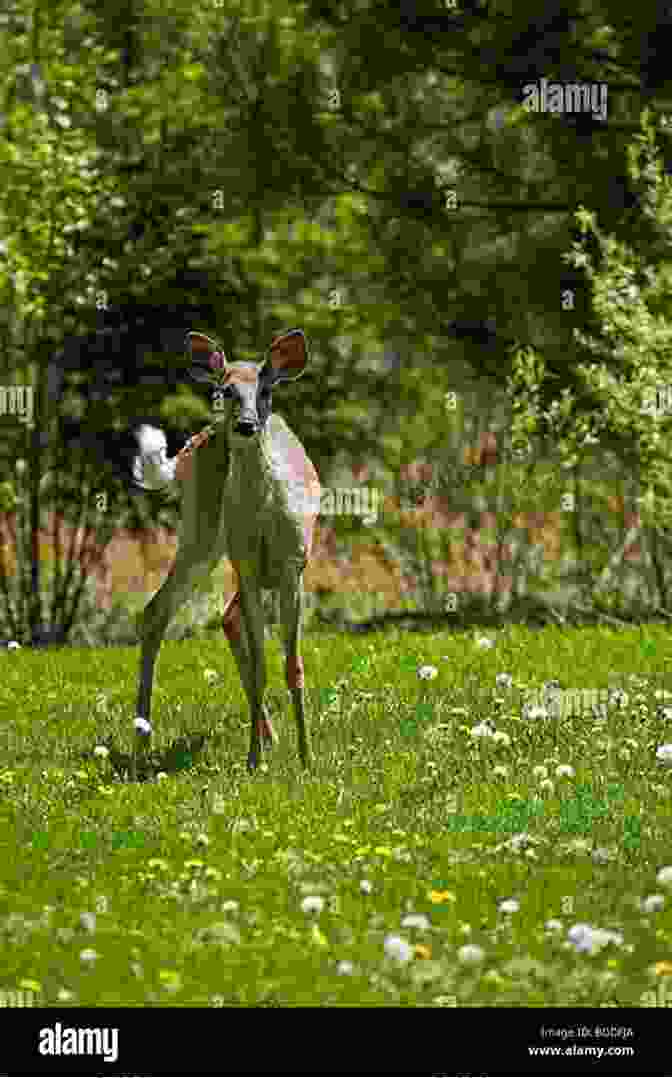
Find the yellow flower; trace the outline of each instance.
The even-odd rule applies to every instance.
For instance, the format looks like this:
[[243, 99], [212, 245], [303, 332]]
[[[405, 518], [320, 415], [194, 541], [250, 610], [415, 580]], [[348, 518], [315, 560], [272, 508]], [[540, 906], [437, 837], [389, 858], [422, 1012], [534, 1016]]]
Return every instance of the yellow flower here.
[[672, 975], [672, 962], [668, 961], [660, 961], [654, 965], [654, 971], [656, 976], [668, 976]]
[[416, 958], [431, 959], [431, 950], [428, 946], [421, 944], [416, 944], [414, 950]]
[[446, 891], [433, 891], [435, 890], [429, 892], [428, 896], [430, 901], [435, 904], [439, 904], [447, 902], [456, 902], [456, 897], [452, 892]]

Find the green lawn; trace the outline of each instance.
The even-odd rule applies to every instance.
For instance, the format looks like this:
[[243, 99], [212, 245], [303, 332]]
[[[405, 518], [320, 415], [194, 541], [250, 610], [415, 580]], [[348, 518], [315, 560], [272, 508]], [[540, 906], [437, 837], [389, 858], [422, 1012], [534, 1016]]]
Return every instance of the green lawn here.
[[[658, 747], [672, 742], [672, 693], [666, 698], [668, 634], [661, 626], [617, 632], [597, 629], [417, 634], [395, 632], [356, 638], [334, 633], [307, 636], [303, 649], [316, 764], [310, 776], [301, 774], [278, 640], [268, 642], [269, 703], [281, 744], [253, 779], [247, 776], [248, 709], [223, 635], [162, 645], [154, 691], [155, 767], [150, 779], [134, 784], [115, 771], [131, 748], [139, 648], [6, 651], [0, 654], [0, 846], [0, 928], [3, 944], [0, 996], [38, 1006], [340, 1005], [477, 1006], [667, 1005], [672, 997], [672, 883], [672, 861], [670, 776], [672, 767], [656, 757]], [[560, 710], [523, 707], [552, 678], [567, 692]], [[611, 690], [607, 706], [577, 712], [578, 690]], [[569, 930], [578, 923], [603, 931], [583, 937]]]

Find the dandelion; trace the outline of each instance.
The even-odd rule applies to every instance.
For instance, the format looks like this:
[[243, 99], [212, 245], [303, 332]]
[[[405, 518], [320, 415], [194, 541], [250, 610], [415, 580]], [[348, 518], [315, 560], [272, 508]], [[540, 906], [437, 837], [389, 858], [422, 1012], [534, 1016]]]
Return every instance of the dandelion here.
[[501, 673], [496, 676], [495, 681], [498, 688], [510, 689], [512, 685], [512, 676], [507, 673]]
[[352, 975], [354, 972], [354, 967], [353, 963], [347, 960], [343, 960], [338, 962], [337, 969], [337, 973], [340, 975]]
[[672, 886], [672, 866], [667, 866], [658, 871], [656, 879], [661, 886]]
[[656, 751], [656, 758], [662, 763], [668, 766], [672, 766], [672, 744], [668, 743], [659, 746]]
[[409, 914], [403, 918], [401, 924], [402, 928], [414, 928], [423, 931], [430, 929], [430, 923], [427, 917], [422, 914]]
[[425, 665], [418, 669], [418, 675], [420, 679], [427, 680], [431, 680], [437, 677], [438, 671], [434, 666], [429, 665]]
[[461, 947], [457, 953], [458, 960], [465, 965], [474, 965], [482, 962], [485, 958], [485, 954], [483, 950], [480, 946], [472, 944], [466, 944]]
[[643, 912], [648, 913], [657, 912], [663, 908], [665, 904], [665, 896], [658, 894], [653, 894], [644, 899], [641, 904], [641, 908]]
[[592, 860], [596, 863], [606, 863], [612, 859], [612, 854], [606, 847], [597, 847], [592, 854]]
[[653, 968], [656, 976], [672, 976], [672, 962], [663, 960], [655, 964]]
[[301, 909], [305, 914], [316, 913], [321, 913], [324, 907], [324, 901], [322, 897], [314, 895], [312, 896], [306, 896], [301, 903]]
[[501, 913], [511, 914], [519, 911], [520, 905], [518, 901], [514, 899], [509, 899], [501, 902], [498, 908]]
[[456, 897], [451, 891], [437, 891], [433, 890], [428, 893], [429, 901], [435, 904], [441, 904], [449, 902], [453, 903], [456, 902]]
[[94, 756], [99, 757], [104, 759], [109, 756], [109, 751], [106, 746], [102, 745], [97, 745], [94, 750]]
[[542, 720], [548, 718], [549, 713], [545, 708], [538, 705], [525, 705], [523, 709], [523, 717], [527, 720], [533, 721]]
[[427, 946], [423, 944], [416, 944], [414, 950], [415, 957], [427, 960], [431, 958], [431, 949]]
[[609, 943], [614, 943], [620, 946], [623, 942], [623, 936], [619, 933], [601, 929], [585, 924], [576, 924], [568, 931], [568, 941], [578, 952], [594, 953]]
[[401, 963], [407, 963], [413, 956], [413, 948], [402, 937], [395, 935], [389, 935], [385, 938], [384, 945], [384, 950], [388, 957], [392, 958]]
[[470, 736], [478, 738], [483, 737], [493, 737], [495, 731], [489, 726], [487, 722], [483, 722], [473, 727], [470, 732]]
[[563, 764], [556, 767], [555, 774], [557, 778], [567, 777], [570, 778], [575, 776], [575, 772], [572, 766], [567, 764]]

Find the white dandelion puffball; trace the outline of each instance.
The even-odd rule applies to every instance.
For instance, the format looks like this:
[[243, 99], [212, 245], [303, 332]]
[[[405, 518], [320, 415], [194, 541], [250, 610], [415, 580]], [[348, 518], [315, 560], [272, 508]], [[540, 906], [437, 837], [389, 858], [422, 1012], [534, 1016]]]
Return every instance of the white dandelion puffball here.
[[462, 963], [467, 965], [478, 964], [484, 960], [485, 954], [482, 948], [474, 944], [466, 944], [461, 947], [457, 953], [458, 960]]
[[324, 899], [320, 896], [306, 896], [301, 903], [301, 910], [306, 914], [321, 913], [324, 907]]
[[404, 963], [409, 962], [413, 955], [413, 949], [406, 940], [396, 935], [389, 935], [385, 938], [384, 945], [384, 949], [387, 956], [399, 962]]

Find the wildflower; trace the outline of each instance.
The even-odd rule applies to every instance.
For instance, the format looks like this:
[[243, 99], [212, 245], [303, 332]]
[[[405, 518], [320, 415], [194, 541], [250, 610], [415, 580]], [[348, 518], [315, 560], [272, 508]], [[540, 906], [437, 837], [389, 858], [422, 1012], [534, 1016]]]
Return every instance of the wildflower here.
[[656, 878], [658, 883], [663, 886], [672, 886], [672, 866], [667, 866], [659, 870]]
[[458, 950], [457, 955], [458, 959], [461, 963], [470, 965], [479, 963], [483, 961], [485, 957], [485, 953], [479, 945], [468, 944], [463, 946]]
[[427, 960], [431, 958], [431, 949], [427, 946], [423, 944], [416, 944], [414, 950], [415, 956], [418, 958], [425, 959]]
[[663, 960], [664, 961], [657, 962], [654, 966], [654, 972], [656, 976], [668, 976], [672, 975], [672, 962]]
[[415, 928], [424, 931], [428, 930], [430, 927], [430, 923], [427, 917], [422, 914], [409, 914], [403, 918], [401, 924], [403, 928]]
[[429, 900], [434, 904], [442, 904], [446, 902], [456, 902], [456, 897], [451, 891], [437, 891], [433, 890], [429, 892]]
[[18, 649], [21, 648], [21, 644], [16, 641], [12, 640], [14, 641], [10, 641], [7, 645], [7, 648], [10, 650]]
[[168, 778], [168, 774], [165, 772], [161, 771], [156, 774], [156, 781], [159, 782], [164, 781]]
[[501, 673], [496, 676], [495, 681], [498, 688], [510, 689], [512, 685], [512, 676], [507, 673]]
[[571, 765], [563, 764], [557, 767], [555, 773], [557, 778], [568, 777], [574, 777], [575, 772]]
[[672, 766], [672, 744], [668, 743], [659, 746], [656, 752], [657, 759], [668, 766]]
[[81, 951], [79, 957], [82, 962], [90, 963], [94, 963], [98, 959], [99, 955], [94, 949], [88, 948]]
[[592, 854], [592, 860], [596, 863], [606, 863], [612, 859], [612, 854], [606, 847], [596, 847]]
[[94, 750], [94, 756], [102, 758], [107, 758], [109, 755], [109, 751], [106, 746], [102, 745], [97, 745]]
[[548, 711], [543, 707], [536, 705], [525, 705], [523, 709], [523, 717], [527, 720], [535, 721], [548, 718]]
[[438, 671], [435, 667], [430, 665], [426, 665], [419, 668], [418, 675], [421, 679], [426, 680], [431, 680], [437, 677]]
[[80, 926], [87, 932], [94, 933], [96, 929], [96, 915], [90, 912], [83, 912], [80, 916]]
[[223, 912], [237, 912], [239, 908], [239, 903], [234, 900], [227, 900], [222, 903], [221, 910]]
[[662, 909], [665, 903], [665, 896], [658, 894], [653, 894], [644, 899], [641, 904], [641, 908], [643, 912], [648, 913], [656, 912]]
[[57, 994], [57, 998], [59, 1001], [64, 1003], [72, 1001], [75, 998], [74, 993], [64, 988], [60, 988]]
[[494, 641], [485, 637], [481, 637], [476, 640], [476, 646], [482, 649], [488, 649], [494, 647]]
[[367, 880], [362, 880], [360, 883], [360, 890], [366, 894], [370, 894], [372, 890], [372, 884]]
[[501, 913], [514, 913], [519, 911], [520, 905], [518, 901], [514, 899], [509, 899], [501, 902], [498, 908]]
[[340, 975], [352, 975], [354, 972], [354, 966], [352, 962], [345, 960], [343, 960], [338, 962], [337, 969], [337, 973]]
[[324, 900], [319, 896], [308, 896], [302, 900], [301, 906], [302, 912], [307, 914], [312, 913], [321, 913], [324, 907]]
[[561, 931], [564, 927], [562, 922], [557, 919], [551, 919], [546, 922], [544, 927], [548, 931]]
[[384, 945], [385, 953], [390, 957], [402, 963], [409, 962], [413, 955], [413, 950], [406, 940], [396, 935], [389, 935], [385, 938]]
[[585, 924], [576, 924], [568, 931], [568, 942], [580, 952], [594, 953], [611, 942], [620, 946], [623, 942], [622, 934], [601, 929]]
[[470, 737], [492, 737], [495, 732], [488, 724], [486, 721], [473, 727], [470, 732]]

